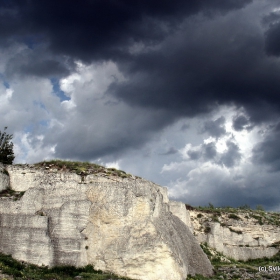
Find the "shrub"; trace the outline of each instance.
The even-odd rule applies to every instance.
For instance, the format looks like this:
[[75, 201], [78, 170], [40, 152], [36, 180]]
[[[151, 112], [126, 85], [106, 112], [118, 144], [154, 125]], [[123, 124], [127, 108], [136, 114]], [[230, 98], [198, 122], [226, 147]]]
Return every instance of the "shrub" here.
[[264, 211], [264, 209], [262, 205], [257, 205], [256, 208], [256, 210], [260, 211]]
[[227, 216], [231, 219], [240, 220], [240, 217], [232, 213]]
[[217, 215], [215, 213], [212, 217], [212, 221], [215, 222], [220, 222]]
[[248, 210], [250, 209], [250, 206], [246, 204], [241, 206], [240, 205], [239, 209]]
[[257, 220], [260, 225], [263, 225], [262, 217], [257, 215], [251, 215], [252, 217], [253, 218]]
[[211, 232], [211, 227], [210, 226], [206, 226], [204, 230], [204, 234], [205, 232], [206, 234]]
[[4, 164], [12, 164], [15, 157], [14, 155], [13, 148], [13, 144], [11, 141], [13, 137], [13, 135], [7, 134], [5, 130], [8, 128], [6, 127], [5, 127], [3, 132], [0, 131], [0, 162]]
[[214, 209], [214, 205], [210, 203], [209, 202], [209, 207], [210, 209]]

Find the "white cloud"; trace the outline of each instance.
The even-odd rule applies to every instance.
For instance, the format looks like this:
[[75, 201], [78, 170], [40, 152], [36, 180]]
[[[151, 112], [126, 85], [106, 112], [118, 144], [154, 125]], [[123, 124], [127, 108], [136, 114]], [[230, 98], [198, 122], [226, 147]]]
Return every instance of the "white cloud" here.
[[8, 110], [13, 93], [13, 90], [11, 89], [6, 89], [3, 85], [0, 89], [0, 109], [3, 113]]
[[44, 146], [43, 143], [44, 136], [43, 135], [33, 136], [32, 137], [30, 133], [18, 133], [15, 135], [15, 139], [14, 152], [16, 157], [15, 158], [15, 163], [35, 163], [41, 161], [43, 160], [41, 159], [52, 159], [55, 153], [55, 145], [51, 146]]
[[119, 161], [114, 161], [116, 162], [109, 162], [104, 165], [108, 168], [113, 168], [120, 169], [120, 166]]

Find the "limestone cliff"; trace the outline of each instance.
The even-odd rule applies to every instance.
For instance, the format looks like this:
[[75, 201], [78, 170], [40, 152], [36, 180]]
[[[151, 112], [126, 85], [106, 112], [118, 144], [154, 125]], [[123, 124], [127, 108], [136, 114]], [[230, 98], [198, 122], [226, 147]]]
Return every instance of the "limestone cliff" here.
[[[0, 251], [7, 254], [11, 254], [14, 258], [39, 265], [68, 265], [83, 266], [91, 263], [96, 269], [108, 271], [135, 279], [148, 280], [183, 280], [190, 274], [201, 274], [208, 275], [212, 274], [212, 266], [187, 226], [190, 222], [180, 203], [169, 202], [166, 189], [146, 180], [132, 176], [112, 176], [102, 172], [74, 174], [64, 169], [53, 168], [53, 166], [18, 165], [0, 166], [0, 190], [8, 189], [5, 196], [0, 197]], [[171, 206], [174, 216], [170, 210]]]
[[9, 186], [9, 178], [8, 173], [2, 164], [0, 164], [0, 192], [8, 188]]
[[264, 211], [240, 210], [234, 209], [234, 212], [222, 210], [220, 211], [201, 211], [197, 210], [186, 211], [190, 213], [195, 238], [201, 243], [206, 242], [211, 247], [222, 253], [226, 256], [238, 260], [245, 260], [267, 257], [271, 257], [279, 251], [280, 238], [279, 213], [265, 213]]

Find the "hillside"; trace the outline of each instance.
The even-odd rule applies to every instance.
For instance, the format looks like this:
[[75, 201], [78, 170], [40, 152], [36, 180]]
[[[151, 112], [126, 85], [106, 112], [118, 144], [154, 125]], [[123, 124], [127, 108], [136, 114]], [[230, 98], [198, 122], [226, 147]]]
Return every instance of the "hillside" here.
[[266, 212], [263, 210], [253, 210], [246, 206], [237, 208], [227, 207], [193, 207], [186, 205], [191, 222], [190, 226], [193, 233], [215, 268], [215, 275], [212, 277], [194, 277], [190, 279], [238, 279], [243, 280], [252, 279], [280, 279], [280, 255], [279, 251], [280, 237], [280, 213], [276, 212]]
[[[50, 275], [56, 279], [82, 279], [116, 279], [175, 280], [195, 279], [280, 279], [280, 271], [270, 271], [280, 265], [279, 249], [280, 239], [280, 214], [242, 207], [238, 208], [192, 207], [179, 202], [168, 200], [167, 189], [141, 178], [116, 169], [85, 162], [75, 162], [54, 160], [32, 164], [0, 166], [0, 251], [21, 261], [20, 263], [4, 255], [0, 257], [0, 272], [18, 277], [17, 279], [49, 279]], [[214, 267], [214, 275], [210, 277], [212, 269], [210, 263], [199, 248], [199, 243]], [[264, 267], [268, 271], [259, 271], [259, 266]], [[202, 272], [206, 277], [196, 275]], [[56, 269], [56, 265], [65, 267]], [[47, 270], [46, 265], [52, 267]], [[73, 265], [81, 268], [76, 269]]]

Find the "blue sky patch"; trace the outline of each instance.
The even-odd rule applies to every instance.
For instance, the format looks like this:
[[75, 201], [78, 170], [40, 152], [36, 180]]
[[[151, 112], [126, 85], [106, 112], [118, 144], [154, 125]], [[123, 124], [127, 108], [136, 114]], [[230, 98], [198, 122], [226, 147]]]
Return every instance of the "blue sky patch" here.
[[65, 92], [61, 90], [59, 83], [59, 79], [55, 78], [50, 78], [50, 80], [52, 84], [53, 88], [53, 92], [60, 98], [60, 102], [67, 100], [67, 101], [71, 99], [69, 97], [65, 95]]
[[10, 89], [10, 85], [5, 78], [5, 77], [1, 72], [0, 75], [0, 79], [1, 79], [4, 86], [6, 86], [4, 87], [8, 89], [9, 87]]

